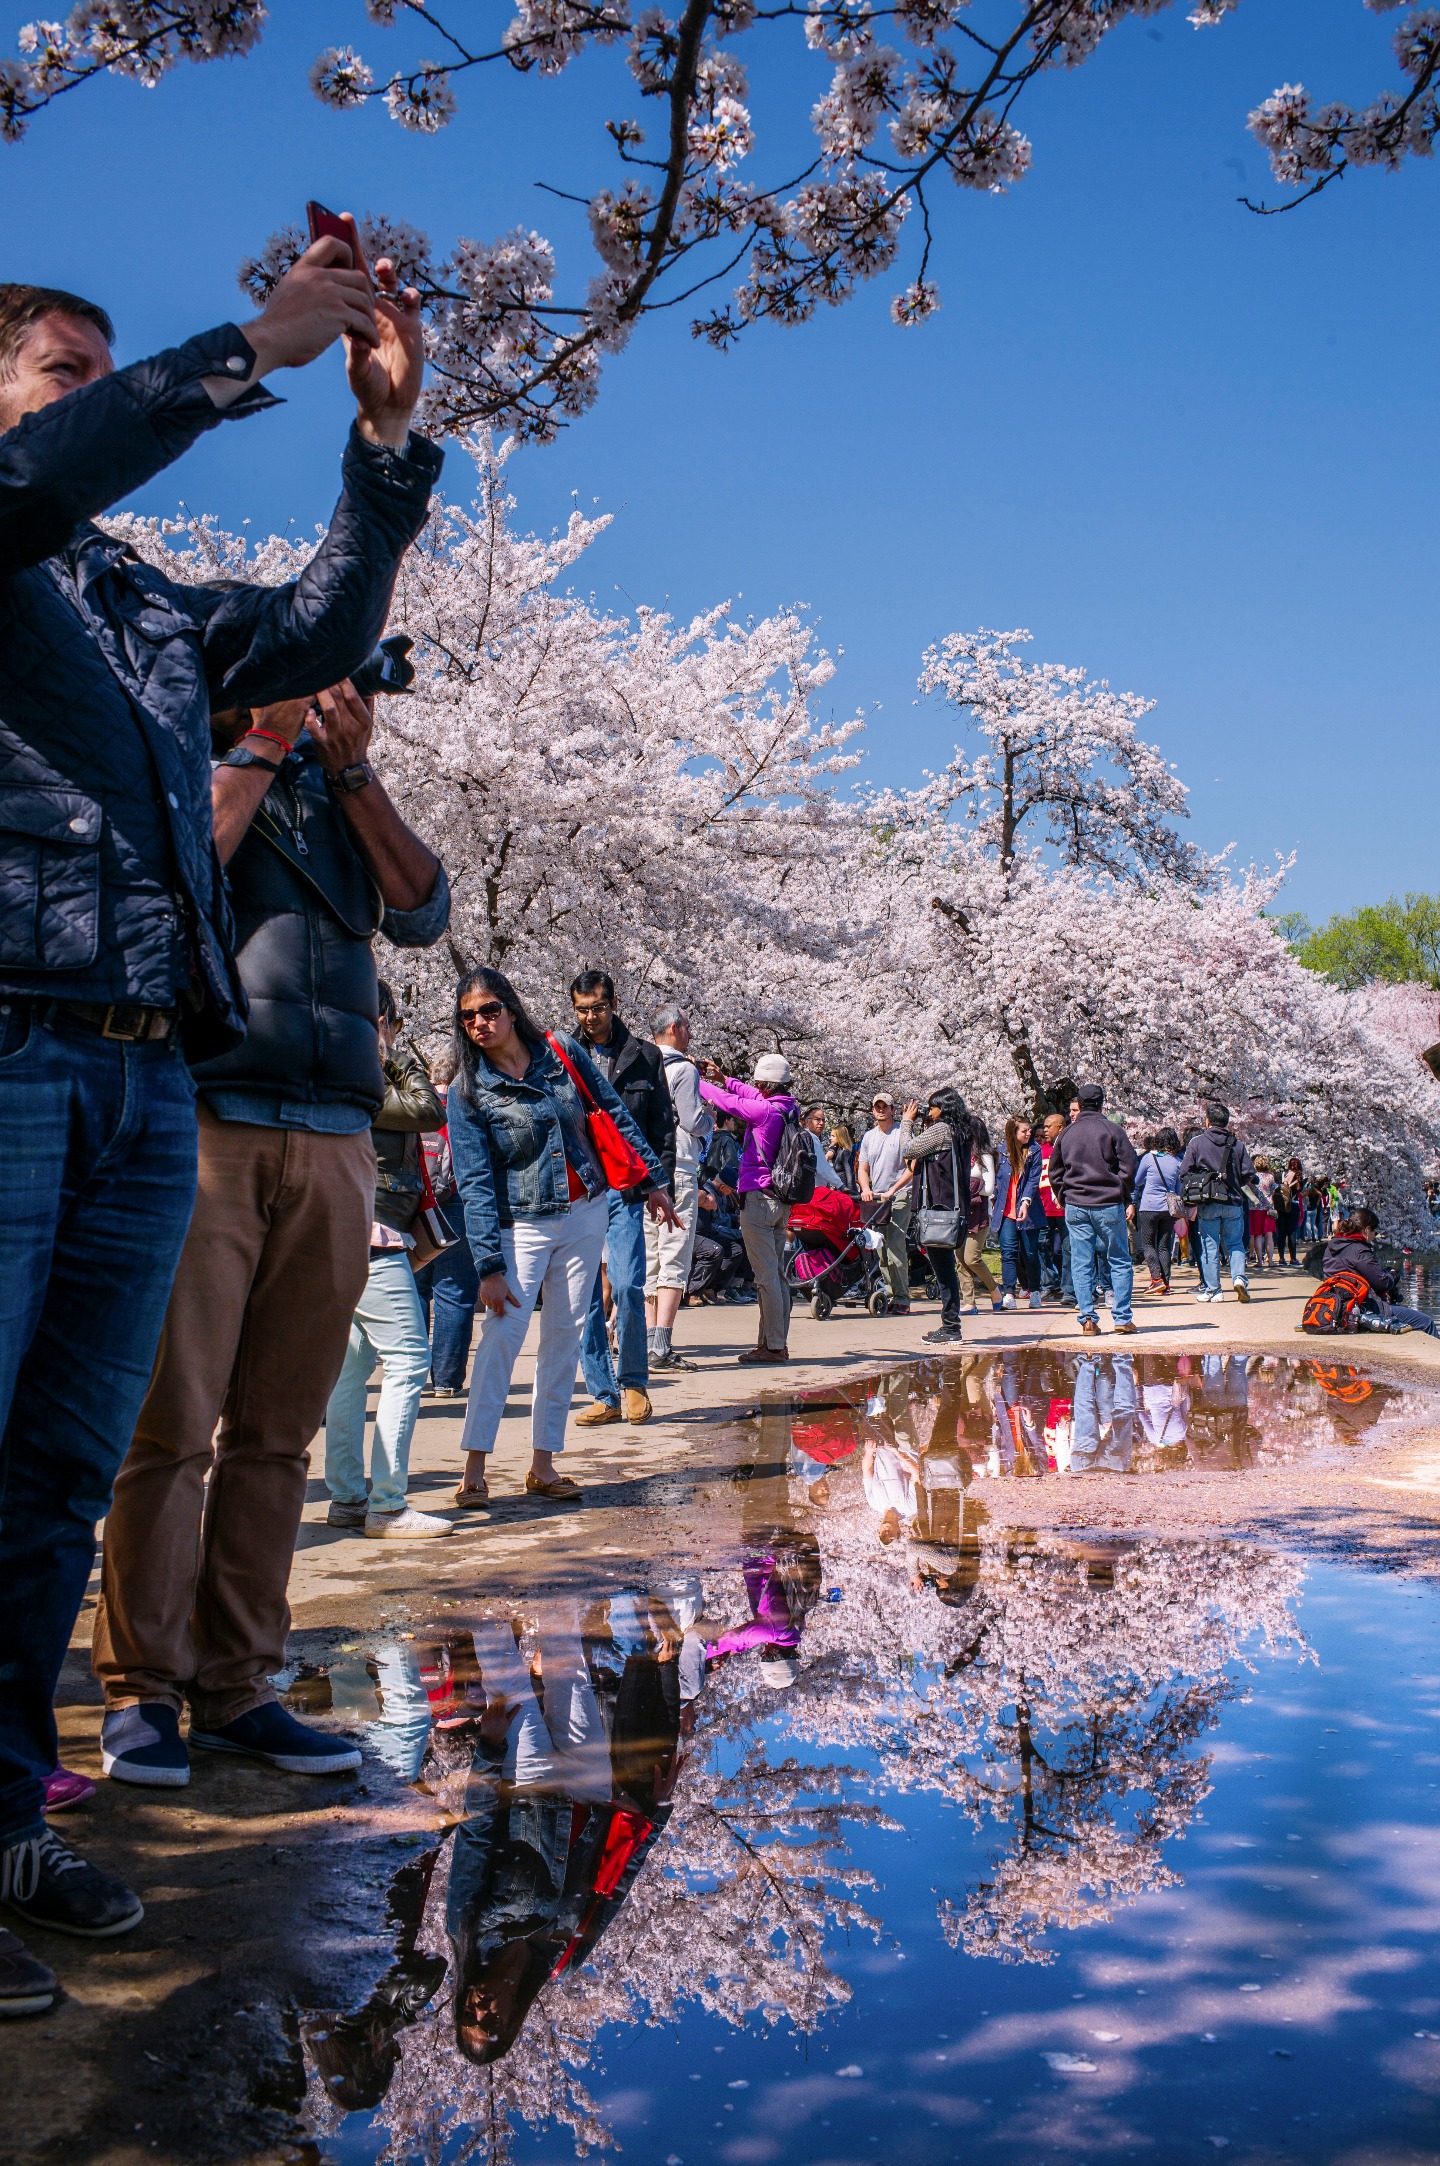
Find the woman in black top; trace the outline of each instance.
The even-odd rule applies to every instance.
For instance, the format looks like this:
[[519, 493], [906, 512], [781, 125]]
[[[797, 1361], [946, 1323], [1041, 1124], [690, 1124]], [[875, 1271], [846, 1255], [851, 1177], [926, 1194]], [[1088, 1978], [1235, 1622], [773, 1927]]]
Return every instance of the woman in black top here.
[[919, 1105], [915, 1100], [905, 1109], [903, 1160], [912, 1167], [912, 1217], [923, 1229], [922, 1212], [954, 1216], [954, 1239], [922, 1238], [925, 1252], [941, 1288], [942, 1310], [939, 1328], [923, 1336], [928, 1342], [953, 1343], [962, 1340], [960, 1284], [956, 1267], [956, 1249], [963, 1246], [968, 1228], [972, 1129], [965, 1103], [953, 1089], [941, 1088], [929, 1094], [923, 1129], [913, 1132]]

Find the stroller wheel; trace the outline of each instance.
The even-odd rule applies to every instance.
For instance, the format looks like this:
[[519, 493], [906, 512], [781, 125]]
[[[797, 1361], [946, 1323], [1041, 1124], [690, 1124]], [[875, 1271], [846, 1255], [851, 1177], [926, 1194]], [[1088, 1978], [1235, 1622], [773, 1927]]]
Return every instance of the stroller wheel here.
[[870, 1314], [875, 1317], [882, 1317], [887, 1313], [890, 1305], [887, 1295], [877, 1291], [868, 1298], [867, 1307]]
[[833, 1313], [833, 1300], [828, 1294], [816, 1291], [812, 1299], [812, 1313], [816, 1321], [824, 1321]]

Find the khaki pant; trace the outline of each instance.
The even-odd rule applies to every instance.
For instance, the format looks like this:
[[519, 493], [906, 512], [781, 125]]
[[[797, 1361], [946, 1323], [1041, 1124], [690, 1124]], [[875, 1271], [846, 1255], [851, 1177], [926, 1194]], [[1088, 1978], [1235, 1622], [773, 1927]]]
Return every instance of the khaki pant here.
[[344, 1359], [352, 1317], [367, 1280], [376, 1163], [369, 1132], [340, 1136], [220, 1121], [200, 1106], [199, 1190], [148, 1391], [106, 1523], [101, 1597], [95, 1621], [93, 1664], [110, 1708], [145, 1701], [189, 1706], [201, 1727], [220, 1727], [274, 1697], [268, 1678], [282, 1667], [289, 1620], [286, 1590], [305, 1495], [308, 1453]]
[[987, 1229], [979, 1226], [968, 1233], [962, 1250], [957, 1250], [956, 1259], [963, 1298], [970, 1302], [975, 1302], [977, 1286], [992, 1298], [997, 1292], [996, 1283], [988, 1267], [982, 1259]]
[[892, 1302], [904, 1306], [908, 1305], [911, 1297], [907, 1237], [911, 1214], [911, 1199], [908, 1193], [892, 1200], [890, 1216], [884, 1231], [885, 1246], [881, 1259], [881, 1266]]
[[791, 1301], [784, 1275], [784, 1259], [790, 1207], [763, 1190], [747, 1191], [741, 1201], [741, 1234], [755, 1279], [760, 1311], [760, 1322], [757, 1343], [777, 1352], [786, 1350]]

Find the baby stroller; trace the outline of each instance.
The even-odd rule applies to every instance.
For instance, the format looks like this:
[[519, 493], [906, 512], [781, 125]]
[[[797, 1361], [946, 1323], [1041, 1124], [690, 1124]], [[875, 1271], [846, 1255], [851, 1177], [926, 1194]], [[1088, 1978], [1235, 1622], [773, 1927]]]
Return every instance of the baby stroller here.
[[788, 1227], [793, 1242], [786, 1262], [786, 1281], [793, 1293], [810, 1296], [813, 1317], [824, 1321], [839, 1302], [864, 1307], [876, 1317], [886, 1314], [891, 1302], [879, 1261], [891, 1207], [888, 1200], [866, 1207], [845, 1191], [818, 1187], [809, 1202], [792, 1208]]

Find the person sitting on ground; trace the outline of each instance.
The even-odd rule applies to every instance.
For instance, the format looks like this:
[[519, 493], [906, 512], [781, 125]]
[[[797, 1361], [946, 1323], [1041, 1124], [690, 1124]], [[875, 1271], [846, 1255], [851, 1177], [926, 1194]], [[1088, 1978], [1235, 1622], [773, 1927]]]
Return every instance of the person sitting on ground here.
[[1341, 1272], [1354, 1272], [1371, 1288], [1374, 1305], [1383, 1320], [1437, 1336], [1435, 1318], [1397, 1302], [1396, 1296], [1404, 1289], [1400, 1275], [1382, 1263], [1374, 1253], [1374, 1242], [1380, 1226], [1376, 1213], [1362, 1206], [1339, 1220], [1323, 1252], [1322, 1279]]

